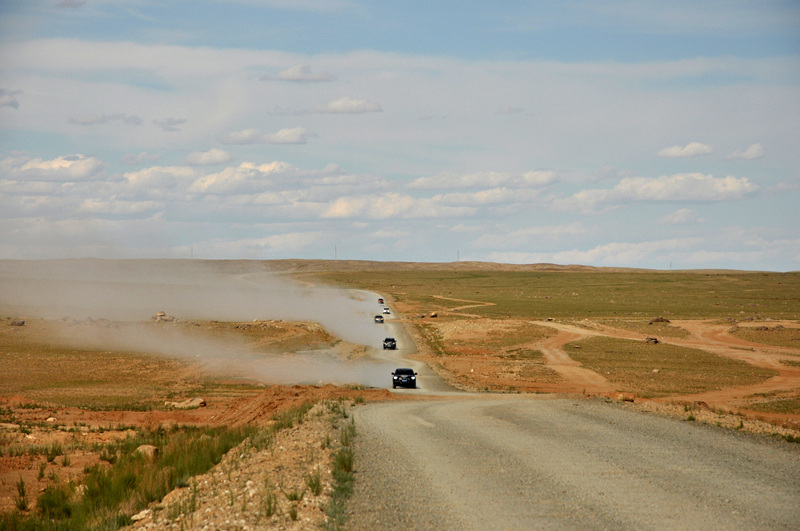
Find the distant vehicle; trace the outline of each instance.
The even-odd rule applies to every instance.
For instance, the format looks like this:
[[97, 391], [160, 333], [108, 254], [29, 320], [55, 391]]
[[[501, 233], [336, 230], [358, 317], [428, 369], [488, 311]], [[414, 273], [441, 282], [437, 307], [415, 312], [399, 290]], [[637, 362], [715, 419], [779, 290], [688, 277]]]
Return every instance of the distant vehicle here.
[[390, 309], [388, 307], [384, 307], [383, 310], [383, 314], [390, 314]]
[[383, 345], [383, 349], [395, 350], [397, 347], [397, 343], [395, 339], [396, 338], [388, 337], [384, 339]]
[[384, 300], [383, 298], [379, 298], [378, 300], [378, 304], [384, 304]]
[[384, 319], [382, 315], [376, 315], [374, 318], [375, 323], [384, 323]]
[[409, 368], [397, 368], [392, 374], [393, 378], [392, 383], [393, 388], [400, 386], [412, 388], [416, 388], [416, 372]]

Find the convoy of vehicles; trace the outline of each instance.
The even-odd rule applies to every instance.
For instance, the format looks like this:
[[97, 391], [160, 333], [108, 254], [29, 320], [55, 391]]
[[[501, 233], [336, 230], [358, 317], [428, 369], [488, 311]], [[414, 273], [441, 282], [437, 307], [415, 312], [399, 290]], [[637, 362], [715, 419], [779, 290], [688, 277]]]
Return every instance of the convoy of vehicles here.
[[[392, 388], [401, 387], [412, 388], [417, 388], [416, 379], [417, 373], [409, 368], [397, 368], [392, 374]], [[385, 323], [383, 315], [391, 315], [390, 308], [386, 306], [383, 298], [379, 298], [378, 302], [382, 307], [382, 315], [374, 315], [374, 323]], [[383, 350], [397, 350], [397, 340], [393, 337], [386, 337], [383, 342]]]

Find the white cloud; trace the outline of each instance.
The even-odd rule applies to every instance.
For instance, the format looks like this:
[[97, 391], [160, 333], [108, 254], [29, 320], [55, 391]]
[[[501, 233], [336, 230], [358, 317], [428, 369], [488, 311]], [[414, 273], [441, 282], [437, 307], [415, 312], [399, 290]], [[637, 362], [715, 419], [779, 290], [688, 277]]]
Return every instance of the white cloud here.
[[127, 201], [116, 199], [104, 199], [90, 198], [82, 201], [77, 210], [78, 212], [102, 216], [132, 216], [139, 217], [144, 214], [151, 214], [163, 209], [163, 203], [152, 201]]
[[114, 122], [119, 122], [127, 125], [140, 126], [143, 122], [142, 118], [136, 115], [128, 115], [123, 113], [109, 114], [102, 113], [100, 114], [94, 114], [70, 117], [67, 121], [72, 124], [83, 126], [89, 126]]
[[704, 223], [705, 221], [698, 213], [691, 209], [683, 208], [662, 217], [657, 221], [661, 224], [673, 225], [692, 224]]
[[431, 189], [438, 190], [459, 188], [487, 188], [503, 186], [514, 188], [541, 187], [556, 182], [557, 174], [551, 171], [531, 171], [523, 174], [496, 172], [482, 172], [465, 174], [445, 173], [430, 177], [422, 177], [415, 180], [408, 187], [412, 189]]
[[185, 119], [173, 118], [165, 118], [158, 120], [153, 120], [153, 123], [159, 126], [163, 131], [168, 132], [177, 132], [181, 130], [177, 127], [189, 121]]
[[354, 99], [344, 96], [327, 104], [315, 107], [312, 111], [313, 113], [334, 114], [356, 114], [377, 112], [381, 112], [382, 108], [379, 104], [365, 100]]
[[379, 195], [368, 195], [341, 197], [329, 204], [322, 216], [326, 218], [356, 218], [383, 219], [402, 218], [407, 219], [416, 218], [420, 219], [446, 217], [466, 216], [473, 215], [477, 210], [467, 207], [453, 207], [441, 205], [435, 201], [427, 198], [419, 199], [395, 193], [386, 193]]
[[581, 222], [574, 222], [566, 225], [540, 226], [528, 227], [516, 230], [485, 234], [475, 239], [472, 243], [476, 248], [499, 249], [517, 248], [527, 246], [533, 246], [542, 241], [560, 241], [564, 239], [581, 235], [588, 232], [586, 227]]
[[438, 194], [432, 197], [434, 200], [443, 204], [456, 205], [485, 205], [508, 204], [531, 201], [539, 195], [539, 190], [518, 190], [502, 187], [488, 189], [471, 192], [455, 192], [444, 194]]
[[197, 173], [193, 168], [182, 166], [154, 166], [136, 171], [123, 173], [123, 177], [130, 191], [137, 197], [144, 196], [160, 197], [169, 190], [181, 190], [195, 179]]
[[270, 134], [263, 134], [258, 130], [252, 128], [230, 133], [219, 140], [225, 144], [243, 145], [250, 144], [266, 143], [273, 144], [305, 144], [312, 135], [309, 131], [302, 127], [297, 127], [293, 128], [286, 128]]
[[407, 231], [391, 230], [379, 230], [371, 233], [372, 237], [380, 239], [391, 239], [404, 238], [410, 236], [413, 234]]
[[567, 211], [575, 209], [584, 212], [608, 210], [630, 201], [694, 201], [703, 202], [736, 200], [755, 193], [759, 188], [745, 177], [739, 178], [732, 176], [720, 178], [698, 173], [691, 173], [651, 178], [639, 177], [623, 178], [613, 189], [597, 189], [583, 190], [565, 199], [555, 198], [551, 200], [553, 206], [558, 209]]
[[265, 253], [298, 252], [321, 241], [326, 241], [326, 236], [323, 232], [287, 232], [260, 238], [232, 239], [224, 241], [207, 241], [197, 246], [202, 248], [204, 254], [214, 257], [223, 257], [240, 256], [252, 258], [266, 258]]
[[[324, 72], [317, 74], [312, 74], [310, 65], [306, 63], [294, 66], [280, 72], [273, 78], [280, 81], [285, 81], [305, 83], [318, 82], [327, 82], [337, 80], [336, 76], [328, 72]], [[262, 76], [261, 80], [270, 79], [268, 76]]]
[[161, 155], [152, 153], [145, 152], [141, 152], [136, 154], [126, 154], [120, 159], [120, 163], [127, 165], [135, 165], [160, 160]]
[[310, 135], [309, 131], [302, 127], [296, 127], [289, 129], [282, 129], [275, 133], [266, 135], [267, 142], [273, 144], [305, 144], [309, 135]]
[[0, 88], [0, 107], [8, 106], [17, 109], [19, 108], [19, 103], [16, 97], [17, 95], [22, 94], [22, 90], [12, 90], [4, 89]]
[[523, 264], [538, 263], [581, 264], [592, 264], [604, 266], [612, 266], [629, 267], [634, 264], [662, 262], [666, 268], [670, 254], [676, 251], [694, 248], [703, 243], [702, 238], [677, 238], [663, 240], [629, 243], [631, 242], [612, 242], [600, 245], [586, 251], [576, 250], [561, 251], [549, 253], [504, 252], [497, 251], [489, 254], [488, 259], [492, 261]]
[[764, 150], [763, 146], [759, 143], [754, 143], [744, 150], [737, 150], [733, 152], [730, 158], [737, 159], [749, 160], [756, 159], [760, 158], [764, 156]]
[[103, 163], [97, 158], [85, 156], [81, 154], [75, 154], [58, 157], [50, 160], [44, 160], [39, 158], [13, 157], [0, 161], [0, 171], [6, 178], [17, 179], [29, 179], [47, 181], [74, 181], [91, 180], [99, 177], [104, 167]]
[[264, 143], [265, 141], [265, 136], [257, 129], [252, 128], [230, 133], [221, 138], [220, 141], [225, 144], [242, 145]]
[[215, 194], [238, 193], [249, 193], [263, 190], [273, 184], [275, 178], [282, 175], [292, 175], [298, 172], [297, 168], [285, 162], [276, 161], [271, 163], [258, 165], [247, 161], [236, 167], [226, 168], [219, 172], [198, 178], [191, 186], [189, 191], [195, 193], [210, 193]]
[[224, 164], [230, 161], [232, 157], [230, 153], [226, 151], [214, 148], [207, 151], [196, 151], [191, 153], [186, 157], [185, 162], [187, 164], [197, 166], [202, 166]]
[[692, 142], [685, 146], [676, 145], [661, 149], [657, 154], [658, 157], [667, 158], [682, 158], [693, 157], [710, 154], [713, 150], [711, 147], [698, 142]]

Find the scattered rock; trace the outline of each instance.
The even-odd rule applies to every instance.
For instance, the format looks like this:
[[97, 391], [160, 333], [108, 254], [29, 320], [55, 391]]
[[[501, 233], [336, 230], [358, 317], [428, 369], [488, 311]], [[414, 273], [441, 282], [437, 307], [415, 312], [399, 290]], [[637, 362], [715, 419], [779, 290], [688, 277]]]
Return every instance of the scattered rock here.
[[199, 397], [193, 398], [178, 402], [166, 401], [164, 405], [171, 408], [176, 409], [195, 409], [201, 407], [206, 407], [207, 403], [204, 399]]
[[11, 321], [10, 326], [23, 326], [26, 324], [25, 320], [17, 319], [15, 319]]
[[660, 316], [650, 320], [648, 324], [661, 323], [670, 323], [670, 320]]
[[659, 342], [659, 340], [655, 337], [647, 337], [645, 341], [646, 341], [646, 343], [654, 344], [658, 344]]
[[145, 458], [151, 462], [154, 462], [158, 456], [159, 450], [156, 446], [150, 445], [140, 445], [136, 450], [136, 452], [141, 454], [145, 456]]
[[46, 422], [52, 423], [56, 422], [57, 419], [54, 417], [50, 417], [46, 419]]
[[660, 372], [660, 369], [656, 368], [657, 369], [653, 369], [652, 372], [657, 374], [658, 373]]
[[131, 520], [136, 521], [142, 520], [146, 518], [151, 513], [150, 509], [145, 509], [140, 512], [132, 516], [131, 515]]
[[431, 318], [435, 318], [439, 316], [438, 315], [437, 312], [431, 312], [430, 315]]
[[157, 322], [172, 322], [176, 320], [174, 316], [167, 315], [164, 311], [160, 311], [150, 318]]

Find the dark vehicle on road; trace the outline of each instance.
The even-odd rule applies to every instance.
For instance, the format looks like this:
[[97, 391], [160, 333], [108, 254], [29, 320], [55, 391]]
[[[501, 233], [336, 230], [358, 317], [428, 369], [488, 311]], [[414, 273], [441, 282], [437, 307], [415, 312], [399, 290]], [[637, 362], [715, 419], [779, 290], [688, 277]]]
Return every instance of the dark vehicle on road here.
[[379, 298], [378, 300], [378, 304], [384, 305], [382, 304], [384, 304], [384, 300], [383, 298]]
[[397, 348], [397, 343], [395, 339], [396, 338], [388, 337], [384, 339], [383, 345], [383, 349], [387, 349], [394, 350]]
[[384, 323], [384, 319], [382, 315], [376, 315], [374, 318], [374, 322], [377, 323]]
[[416, 388], [416, 372], [409, 368], [397, 368], [392, 374], [392, 385], [394, 389], [398, 386], [413, 388]]

